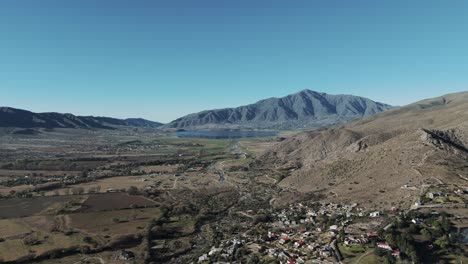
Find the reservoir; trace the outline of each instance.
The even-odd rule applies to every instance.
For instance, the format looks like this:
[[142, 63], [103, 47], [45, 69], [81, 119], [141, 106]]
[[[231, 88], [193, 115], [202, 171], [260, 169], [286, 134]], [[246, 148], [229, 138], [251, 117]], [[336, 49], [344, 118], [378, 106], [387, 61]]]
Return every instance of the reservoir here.
[[198, 131], [192, 130], [185, 130], [181, 131], [177, 131], [176, 136], [180, 138], [198, 138], [221, 139], [228, 139], [245, 138], [268, 137], [272, 137], [277, 135], [279, 133], [276, 131], [261, 131], [247, 130], [243, 131], [239, 130], [207, 130], [203, 131], [203, 130]]

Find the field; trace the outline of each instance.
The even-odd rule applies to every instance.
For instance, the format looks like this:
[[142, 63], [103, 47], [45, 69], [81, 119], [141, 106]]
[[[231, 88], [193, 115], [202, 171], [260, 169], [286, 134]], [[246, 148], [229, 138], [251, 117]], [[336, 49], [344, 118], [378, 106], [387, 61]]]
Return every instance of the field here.
[[47, 209], [63, 205], [73, 200], [79, 198], [74, 196], [51, 196], [49, 197], [21, 198], [14, 198], [6, 200], [0, 200], [0, 218], [13, 218], [29, 216], [34, 215], [47, 210]]
[[135, 196], [129, 195], [125, 193], [107, 193], [105, 194], [93, 194], [88, 197], [82, 204], [81, 208], [76, 211], [83, 212], [93, 212], [124, 209], [135, 207], [152, 207], [157, 204], [153, 201], [140, 196]]
[[119, 235], [123, 235], [143, 233], [147, 225], [154, 219], [159, 219], [161, 216], [161, 210], [157, 208], [148, 208], [146, 209], [131, 209], [101, 212], [77, 213], [68, 215], [69, 228], [76, 229], [84, 232], [84, 233], [102, 236], [111, 235], [109, 236]]
[[[276, 142], [275, 138], [235, 140], [178, 138], [151, 130], [95, 131], [58, 129], [51, 132], [36, 135], [4, 136], [0, 150], [7, 154], [0, 161], [0, 198], [0, 229], [0, 255], [3, 261], [28, 260], [40, 261], [54, 254], [56, 263], [82, 262], [93, 263], [119, 263], [115, 256], [119, 252], [108, 248], [126, 248], [135, 252], [141, 260], [150, 257], [161, 262], [167, 262], [174, 258], [192, 256], [231, 229], [229, 225], [220, 224], [221, 219], [231, 218], [230, 210], [241, 211], [244, 206], [252, 206], [258, 202], [249, 200], [249, 195], [263, 195], [266, 203], [269, 198], [247, 175], [248, 164], [270, 146]], [[88, 257], [75, 256], [80, 252], [88, 252]], [[234, 214], [236, 220], [240, 215]]]

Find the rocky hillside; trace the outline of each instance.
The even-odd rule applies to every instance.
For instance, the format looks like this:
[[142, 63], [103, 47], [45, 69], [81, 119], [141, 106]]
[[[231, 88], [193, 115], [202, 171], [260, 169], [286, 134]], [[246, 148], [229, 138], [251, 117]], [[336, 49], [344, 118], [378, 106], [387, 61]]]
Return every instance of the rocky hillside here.
[[[341, 127], [334, 127], [327, 130], [301, 133], [276, 145], [260, 158], [260, 165], [268, 168], [273, 166], [283, 172], [283, 179], [279, 182], [279, 186], [295, 189], [301, 192], [324, 191], [330, 199], [345, 200], [356, 200], [365, 203], [372, 203], [384, 207], [409, 205], [415, 201], [428, 184], [445, 184], [462, 187], [467, 185], [463, 175], [468, 176], [468, 92], [447, 95], [422, 101], [351, 122]], [[401, 188], [406, 185], [415, 188]]]
[[162, 125], [161, 123], [151, 121], [143, 119], [137, 119], [133, 118], [129, 119], [120, 119], [105, 117], [83, 116], [76, 116], [71, 114], [51, 113], [34, 113], [29, 111], [7, 107], [0, 107], [0, 127], [36, 128], [85, 128], [112, 129], [118, 126], [150, 127], [158, 127]]
[[270, 98], [248, 105], [235, 108], [229, 108], [214, 110], [210, 110], [188, 115], [173, 121], [165, 126], [168, 128], [235, 128], [239, 127], [256, 128], [286, 128], [319, 127], [332, 124], [340, 123], [387, 110], [392, 107], [382, 103], [375, 102], [369, 99], [361, 97], [349, 95], [331, 95], [308, 90], [304, 90], [300, 92], [280, 98]]

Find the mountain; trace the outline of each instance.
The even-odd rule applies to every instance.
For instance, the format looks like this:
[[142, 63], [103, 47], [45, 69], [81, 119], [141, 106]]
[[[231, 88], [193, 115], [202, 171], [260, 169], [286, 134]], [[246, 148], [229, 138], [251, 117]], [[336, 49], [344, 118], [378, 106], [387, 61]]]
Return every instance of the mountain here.
[[52, 113], [34, 113], [29, 111], [7, 107], [0, 107], [0, 127], [36, 128], [83, 128], [90, 129], [88, 128], [103, 129], [113, 129], [117, 126], [149, 127], [155, 128], [163, 125], [160, 123], [138, 118], [123, 119], [119, 119], [107, 117], [77, 116], [70, 114]]
[[449, 192], [467, 185], [468, 165], [468, 91], [425, 100], [354, 121], [340, 127], [336, 126], [325, 130], [301, 133], [277, 144], [260, 157], [257, 165], [266, 169], [275, 168], [282, 172], [278, 185], [301, 192], [322, 191], [330, 200], [347, 201], [357, 201], [364, 204], [370, 204], [387, 209], [393, 206], [408, 207], [420, 198], [430, 185], [447, 186]]
[[259, 101], [253, 104], [239, 107], [204, 111], [179, 118], [166, 125], [165, 128], [233, 128], [239, 127], [254, 128], [284, 128], [317, 127], [344, 122], [364, 116], [370, 115], [390, 109], [391, 106], [381, 103], [375, 102], [369, 99], [361, 97], [349, 95], [331, 95], [308, 90], [304, 90], [281, 98], [271, 98]]

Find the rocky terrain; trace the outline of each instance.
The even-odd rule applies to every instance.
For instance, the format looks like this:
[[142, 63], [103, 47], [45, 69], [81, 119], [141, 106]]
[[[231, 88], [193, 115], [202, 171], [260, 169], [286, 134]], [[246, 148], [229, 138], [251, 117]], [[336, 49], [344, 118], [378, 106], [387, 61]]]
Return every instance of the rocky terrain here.
[[468, 92], [463, 92], [426, 100], [361, 119], [342, 126], [319, 131], [305, 132], [279, 143], [261, 157], [261, 166], [274, 167], [284, 172], [283, 179], [278, 184], [283, 187], [297, 190], [301, 192], [324, 191], [331, 200], [354, 201], [386, 207], [391, 206], [410, 206], [429, 184], [449, 184], [462, 187], [467, 185], [466, 177], [468, 170]]
[[280, 98], [271, 98], [259, 101], [253, 104], [248, 105], [235, 108], [229, 108], [205, 111], [188, 115], [175, 120], [164, 126], [168, 128], [269, 128], [284, 129], [310, 127], [320, 127], [332, 124], [342, 123], [350, 120], [388, 110], [391, 106], [361, 97], [349, 95], [332, 95], [308, 90], [304, 90], [297, 93]]
[[7, 107], [0, 107], [0, 127], [34, 128], [83, 128], [87, 129], [91, 128], [102, 129], [111, 129], [117, 126], [149, 127], [155, 128], [163, 124], [139, 118], [120, 119], [107, 117], [81, 116], [76, 116], [72, 114], [64, 114], [51, 112], [49, 113], [34, 113], [29, 111]]

